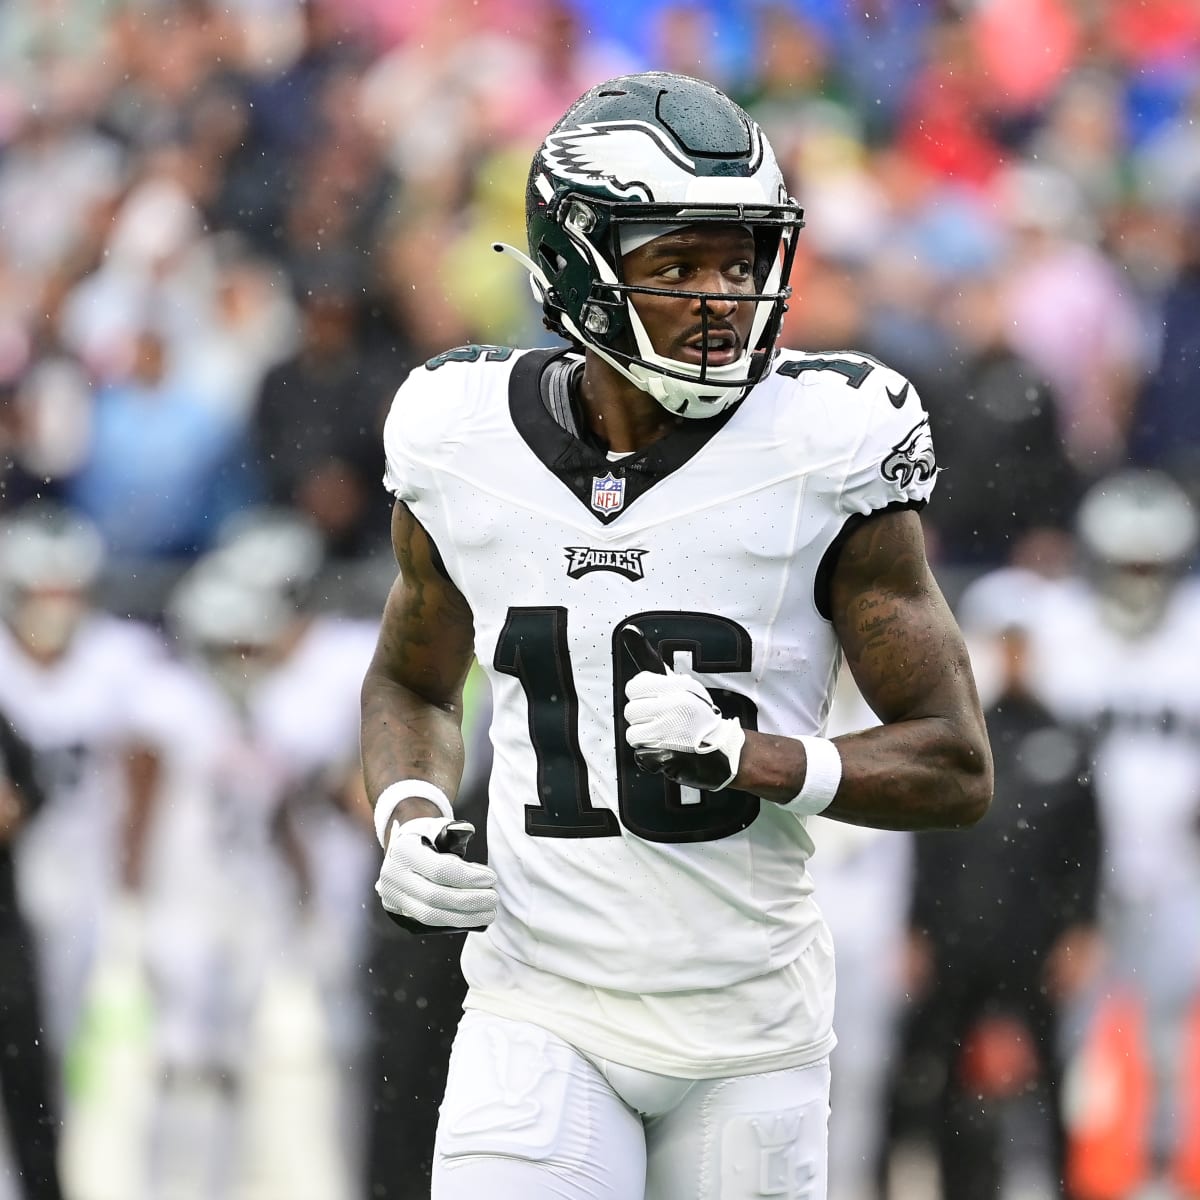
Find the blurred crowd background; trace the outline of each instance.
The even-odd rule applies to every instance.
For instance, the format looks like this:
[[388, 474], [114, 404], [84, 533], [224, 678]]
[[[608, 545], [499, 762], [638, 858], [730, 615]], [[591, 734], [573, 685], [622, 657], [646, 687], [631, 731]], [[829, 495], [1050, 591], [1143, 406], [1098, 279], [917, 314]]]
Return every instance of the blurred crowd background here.
[[[832, 1200], [1050, 1198], [1064, 1169], [1075, 1200], [1200, 1197], [1200, 619], [1193, 586], [1200, 473], [1200, 7], [1192, 0], [146, 0], [3, 0], [0, 20], [0, 713], [32, 750], [42, 803], [0, 804], [0, 878], [14, 874], [14, 900], [0, 896], [0, 1079], [11, 1137], [0, 1195], [59, 1196], [36, 1149], [49, 1143], [73, 1200], [248, 1196], [313, 1200], [419, 1196], [419, 1116], [433, 1111], [446, 1028], [430, 1011], [456, 1004], [449, 954], [414, 949], [371, 922], [376, 851], [355, 799], [357, 688], [392, 571], [380, 435], [390, 396], [411, 367], [458, 343], [550, 344], [524, 281], [490, 243], [523, 244], [523, 185], [533, 149], [574, 98], [602, 78], [655, 67], [717, 82], [765, 126], [806, 216], [783, 343], [807, 350], [864, 349], [908, 374], [929, 410], [943, 475], [925, 519], [930, 558], [977, 652], [1001, 781], [993, 814], [963, 841], [867, 834], [822, 822], [814, 869], [842, 950]], [[28, 1023], [47, 1030], [41, 1066], [12, 1050]]]

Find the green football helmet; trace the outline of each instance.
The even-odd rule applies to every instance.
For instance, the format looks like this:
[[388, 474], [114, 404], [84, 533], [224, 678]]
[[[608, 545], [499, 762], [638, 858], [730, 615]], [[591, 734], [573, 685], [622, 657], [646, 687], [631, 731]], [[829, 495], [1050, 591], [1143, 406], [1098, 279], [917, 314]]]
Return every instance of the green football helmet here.
[[[672, 413], [693, 419], [714, 415], [740, 400], [768, 371], [791, 290], [787, 283], [804, 212], [789, 195], [773, 152], [761, 129], [743, 110], [711, 84], [677, 74], [652, 72], [612, 79], [587, 91], [549, 132], [533, 159], [525, 197], [529, 256], [509, 246], [495, 245], [524, 263], [550, 329], [598, 355]], [[622, 278], [622, 251], [662, 231], [692, 224], [729, 224], [748, 228], [755, 242], [754, 291], [737, 299], [756, 305], [750, 333], [740, 357], [728, 364], [688, 363], [657, 354], [631, 300], [634, 294], [666, 294], [683, 298], [729, 299], [715, 294], [630, 286]]]

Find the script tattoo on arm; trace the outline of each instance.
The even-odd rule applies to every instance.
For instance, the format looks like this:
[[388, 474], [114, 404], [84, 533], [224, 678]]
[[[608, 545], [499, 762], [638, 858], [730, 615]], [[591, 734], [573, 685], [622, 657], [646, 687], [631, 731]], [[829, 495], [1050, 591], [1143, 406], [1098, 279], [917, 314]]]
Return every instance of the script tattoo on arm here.
[[362, 684], [361, 753], [368, 802], [372, 802], [387, 784], [399, 779], [416, 778], [430, 781], [454, 798], [463, 768], [462, 690], [473, 659], [474, 619], [465, 598], [441, 568], [431, 540], [406, 505], [397, 501], [392, 514], [392, 542], [399, 569], [384, 608], [376, 651]]

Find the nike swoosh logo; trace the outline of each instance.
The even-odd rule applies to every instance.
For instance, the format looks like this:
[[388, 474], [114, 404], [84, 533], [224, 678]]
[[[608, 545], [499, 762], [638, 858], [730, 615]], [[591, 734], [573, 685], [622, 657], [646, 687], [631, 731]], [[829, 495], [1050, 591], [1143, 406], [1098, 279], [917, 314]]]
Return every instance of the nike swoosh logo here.
[[910, 382], [905, 382], [904, 387], [894, 394], [891, 389], [885, 388], [892, 406], [898, 410], [903, 408], [906, 402], [910, 388]]

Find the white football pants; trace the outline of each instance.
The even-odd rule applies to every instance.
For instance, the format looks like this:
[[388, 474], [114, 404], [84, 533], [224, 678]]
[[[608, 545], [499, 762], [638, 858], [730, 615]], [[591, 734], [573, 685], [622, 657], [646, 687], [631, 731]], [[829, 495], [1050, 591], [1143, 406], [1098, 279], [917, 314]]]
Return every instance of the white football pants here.
[[433, 1200], [707, 1200], [825, 1200], [830, 1076], [828, 1058], [807, 1066], [746, 1076], [696, 1081], [670, 1078], [590, 1058], [541, 1027], [472, 1010], [465, 1014], [454, 1043], [437, 1135], [432, 1188]]

